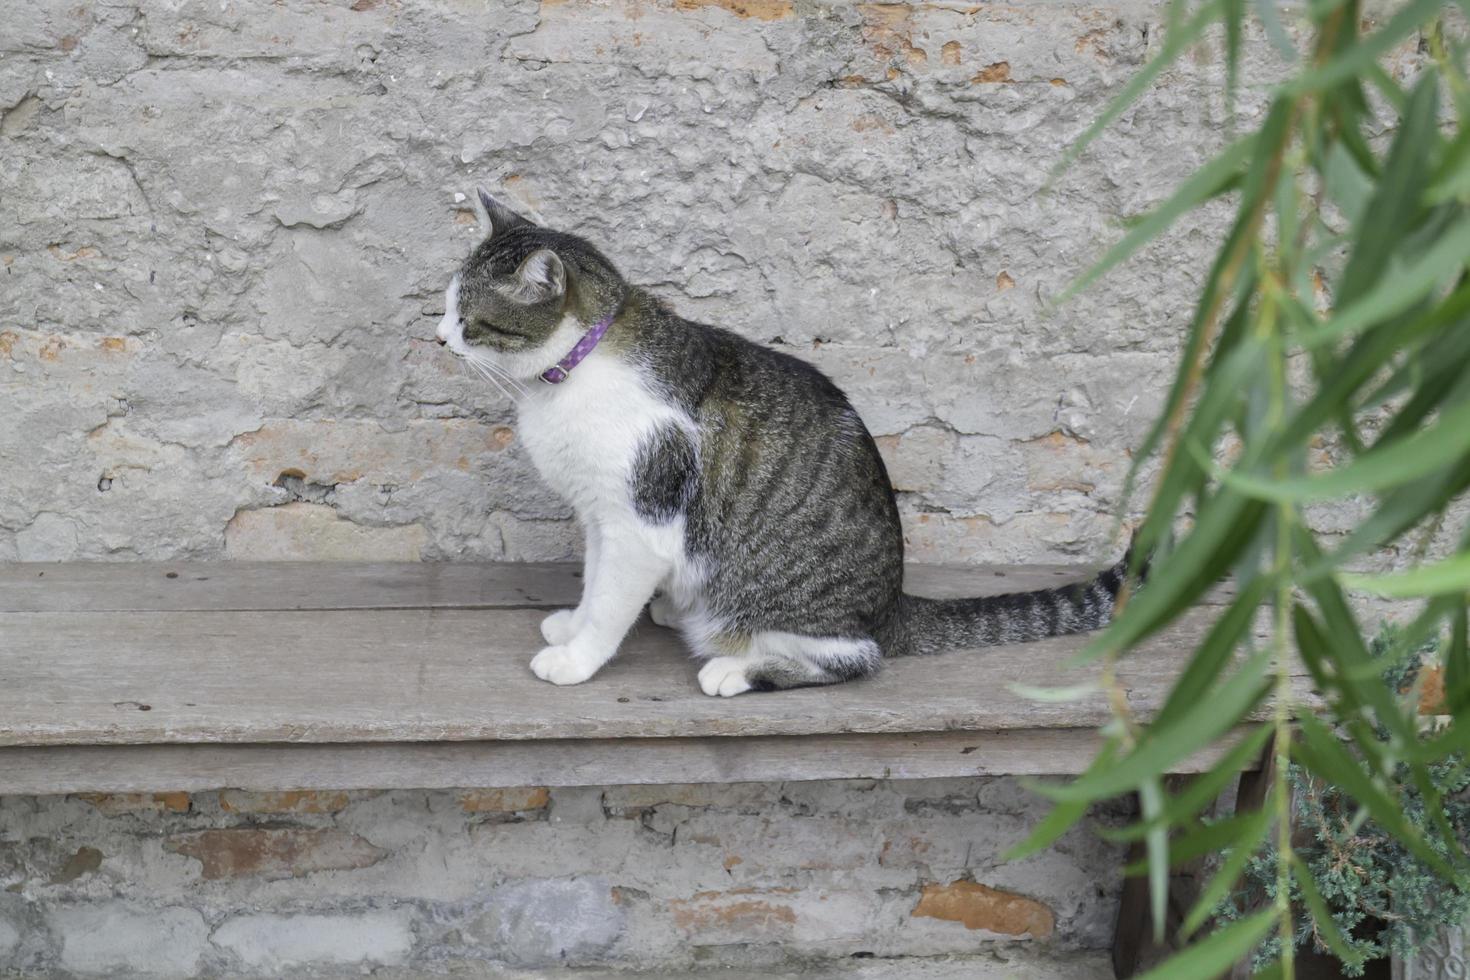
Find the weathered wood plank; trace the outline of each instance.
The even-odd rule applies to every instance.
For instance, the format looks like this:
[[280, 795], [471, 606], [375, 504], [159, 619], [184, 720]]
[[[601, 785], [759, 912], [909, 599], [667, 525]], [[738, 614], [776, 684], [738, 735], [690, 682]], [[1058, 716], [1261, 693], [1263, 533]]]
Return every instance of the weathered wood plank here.
[[[680, 737], [1007, 730], [1090, 727], [1109, 718], [1101, 694], [1068, 703], [1034, 702], [1013, 693], [1008, 685], [1059, 686], [1091, 679], [1096, 672], [1067, 668], [1067, 662], [1087, 641], [1086, 635], [890, 662], [877, 678], [833, 687], [718, 700], [698, 692], [693, 664], [673, 632], [642, 623], [617, 660], [587, 684], [559, 689], [533, 678], [526, 663], [541, 644], [538, 609], [426, 609], [377, 610], [87, 613], [83, 612], [0, 613], [0, 745], [214, 742], [317, 742]], [[1144, 719], [1157, 709], [1175, 672], [1219, 611], [1200, 607], [1125, 659], [1119, 673], [1133, 708]]]
[[[510, 564], [428, 563], [179, 562], [171, 563], [0, 563], [0, 612], [219, 611], [426, 608], [477, 608], [560, 607], [576, 604], [581, 594], [580, 567], [570, 563], [524, 563]], [[941, 597], [994, 594], [1048, 587], [1088, 578], [1095, 568], [1075, 565], [978, 566], [910, 565], [906, 571], [907, 587], [917, 594]]]
[[576, 604], [581, 595], [580, 566], [566, 563], [478, 564], [464, 563], [152, 562], [144, 563], [34, 563], [0, 564], [0, 612], [214, 611], [409, 608], [477, 608], [556, 607]]
[[[1092, 729], [1058, 729], [1049, 731], [941, 732], [910, 735], [769, 736], [734, 739], [659, 739], [349, 744], [77, 746], [0, 748], [0, 795], [99, 792], [199, 791], [226, 788], [259, 790], [427, 788], [785, 780], [840, 778], [917, 778], [1015, 774], [1077, 774], [1088, 766], [1100, 741]], [[1182, 762], [1177, 771], [1198, 772], [1219, 756], [1214, 751]]]

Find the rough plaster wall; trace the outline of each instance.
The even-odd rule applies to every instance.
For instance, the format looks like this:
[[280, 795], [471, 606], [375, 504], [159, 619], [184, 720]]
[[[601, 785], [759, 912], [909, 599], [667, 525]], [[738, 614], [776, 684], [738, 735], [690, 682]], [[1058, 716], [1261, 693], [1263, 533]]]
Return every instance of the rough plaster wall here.
[[683, 977], [696, 967], [760, 967], [763, 976], [794, 972], [861, 978], [1081, 980], [1111, 976], [1107, 956], [1116, 908], [1122, 852], [1095, 839], [1098, 826], [1119, 824], [1123, 809], [1099, 811], [1043, 854], [1008, 864], [1000, 857], [1042, 817], [1046, 803], [1007, 778], [946, 780], [396, 792], [223, 793], [0, 797], [0, 974], [85, 975], [128, 969], [154, 976], [342, 974], [372, 964], [423, 972], [475, 973], [497, 965], [529, 970], [550, 965], [658, 968]]
[[[6, 2], [0, 63], [0, 559], [211, 557], [561, 558], [577, 548], [568, 510], [542, 488], [515, 440], [512, 406], [428, 342], [445, 280], [477, 235], [463, 193], [481, 180], [602, 245], [621, 267], [686, 313], [796, 352], [828, 370], [850, 393], [891, 462], [916, 557], [965, 561], [1102, 558], [1127, 456], [1157, 407], [1221, 214], [1205, 215], [1058, 313], [1043, 302], [1224, 139], [1216, 56], [1203, 47], [1172, 72], [1046, 195], [1044, 173], [1160, 40], [1163, 3], [869, 4], [806, 0], [555, 0], [510, 2]], [[1257, 39], [1250, 71], [1275, 71]]]

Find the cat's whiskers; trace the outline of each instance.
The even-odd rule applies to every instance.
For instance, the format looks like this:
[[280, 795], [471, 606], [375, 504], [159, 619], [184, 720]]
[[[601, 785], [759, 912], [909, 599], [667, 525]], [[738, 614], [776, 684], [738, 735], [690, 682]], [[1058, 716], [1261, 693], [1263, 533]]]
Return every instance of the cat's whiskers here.
[[519, 400], [516, 394], [503, 383], [501, 377], [491, 371], [486, 363], [472, 356], [465, 356], [464, 360], [476, 373], [493, 384], [506, 397], [514, 402]]
[[493, 361], [471, 351], [466, 357], [476, 368], [489, 375], [493, 375], [519, 395], [523, 396], [529, 393], [525, 385], [517, 379], [513, 378], [505, 369]]

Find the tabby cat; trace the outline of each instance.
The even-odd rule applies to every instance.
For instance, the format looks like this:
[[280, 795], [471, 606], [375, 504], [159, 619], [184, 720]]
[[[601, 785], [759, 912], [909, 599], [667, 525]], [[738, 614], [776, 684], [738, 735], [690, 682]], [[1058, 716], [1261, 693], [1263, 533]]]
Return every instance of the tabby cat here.
[[543, 479], [572, 505], [585, 531], [585, 579], [580, 605], [548, 615], [540, 627], [548, 645], [529, 662], [535, 676], [559, 685], [586, 682], [612, 657], [647, 603], [656, 624], [677, 628], [703, 664], [697, 679], [705, 694], [725, 696], [849, 680], [873, 673], [887, 657], [1022, 641], [1094, 629], [1108, 622], [1127, 567], [1127, 558], [1083, 584], [1003, 596], [947, 600], [915, 597], [902, 592], [903, 540], [894, 492], [874, 440], [843, 393], [814, 366], [717, 328], [683, 319], [642, 289], [627, 282], [602, 252], [575, 235], [539, 227], [480, 189], [474, 198], [485, 236], [449, 283], [436, 338], [451, 351], [517, 395], [520, 437]]

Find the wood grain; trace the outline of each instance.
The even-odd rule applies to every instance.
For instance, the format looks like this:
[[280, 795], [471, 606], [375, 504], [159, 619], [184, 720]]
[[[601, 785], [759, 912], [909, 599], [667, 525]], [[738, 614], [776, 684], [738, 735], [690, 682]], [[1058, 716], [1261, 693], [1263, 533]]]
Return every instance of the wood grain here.
[[[1095, 727], [1110, 717], [1100, 694], [1065, 703], [1028, 700], [1011, 686], [1062, 687], [1094, 678], [1094, 670], [1069, 666], [1088, 636], [890, 661], [876, 678], [834, 687], [718, 700], [698, 692], [695, 665], [673, 633], [642, 621], [617, 659], [587, 684], [560, 689], [535, 679], [526, 663], [543, 644], [537, 627], [546, 610], [575, 602], [581, 585], [572, 565], [197, 563], [0, 565], [0, 793], [241, 787], [266, 789], [608, 783], [1081, 772], [1096, 749]], [[1145, 642], [1119, 669], [1131, 705], [1141, 719], [1157, 711], [1173, 677], [1231, 594], [1223, 587], [1169, 630]], [[1046, 587], [1090, 576], [1091, 568], [1038, 566], [1000, 568], [911, 566], [909, 589], [933, 596], [978, 595]]]
[[[576, 604], [581, 594], [580, 565], [565, 563], [325, 563], [289, 562], [93, 563], [0, 563], [0, 612], [228, 611], [423, 608], [556, 608]], [[908, 565], [905, 586], [913, 593], [941, 598], [994, 594], [1051, 587], [1091, 576], [1096, 566], [1064, 565], [984, 566]]]
[[[1067, 666], [1088, 639], [1077, 636], [888, 662], [876, 678], [842, 685], [728, 699], [706, 697], [695, 686], [696, 669], [675, 634], [643, 621], [615, 661], [586, 684], [558, 689], [534, 678], [526, 663], [541, 646], [538, 609], [430, 609], [382, 610], [0, 614], [0, 745], [202, 742], [319, 742], [781, 735], [1082, 727], [1101, 724], [1109, 715], [1100, 693], [1072, 702], [1035, 702], [1013, 692], [1009, 685], [1060, 686], [1091, 680], [1096, 672]], [[1176, 670], [1210, 624], [1215, 611], [1201, 608], [1186, 614], [1174, 628], [1145, 642], [1118, 671], [1134, 709], [1145, 718], [1158, 708]]]
[[[942, 732], [908, 735], [763, 736], [725, 739], [602, 739], [489, 742], [396, 743], [325, 745], [153, 745], [26, 747], [0, 748], [0, 795], [90, 792], [200, 791], [229, 788], [276, 791], [311, 789], [375, 789], [730, 782], [843, 778], [918, 778], [1016, 774], [1076, 774], [1087, 768], [1100, 742], [1094, 729], [1057, 729], [1044, 731]], [[1198, 772], [1221, 754], [1215, 750], [1183, 761], [1175, 771]]]

